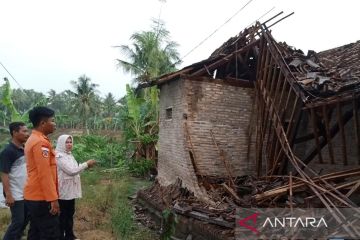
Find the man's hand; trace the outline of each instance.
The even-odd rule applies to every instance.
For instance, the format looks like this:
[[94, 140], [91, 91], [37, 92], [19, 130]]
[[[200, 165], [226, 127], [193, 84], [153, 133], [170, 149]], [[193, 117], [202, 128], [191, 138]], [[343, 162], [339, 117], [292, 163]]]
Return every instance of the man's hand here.
[[51, 204], [50, 214], [55, 215], [60, 214], [60, 210], [58, 200], [54, 200], [56, 201], [52, 201]]
[[15, 201], [10, 190], [10, 183], [9, 174], [7, 173], [1, 172], [1, 180], [3, 185], [3, 189], [6, 196], [5, 203], [7, 206], [11, 207], [13, 206]]
[[6, 194], [6, 198], [5, 202], [7, 206], [12, 207], [13, 206], [15, 201], [11, 194]]
[[87, 161], [87, 164], [89, 168], [93, 167], [96, 163], [96, 161], [92, 159], [91, 159]]

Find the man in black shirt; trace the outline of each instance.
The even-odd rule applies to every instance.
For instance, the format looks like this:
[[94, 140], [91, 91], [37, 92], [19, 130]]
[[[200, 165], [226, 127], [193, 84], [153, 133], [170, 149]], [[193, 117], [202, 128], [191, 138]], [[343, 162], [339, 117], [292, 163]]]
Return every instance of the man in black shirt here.
[[28, 222], [28, 216], [24, 202], [23, 191], [27, 175], [25, 158], [24, 155], [24, 144], [29, 136], [28, 130], [25, 124], [21, 122], [14, 122], [9, 125], [10, 134], [12, 138], [10, 142], [0, 153], [0, 165], [1, 179], [3, 184], [4, 194], [6, 201], [6, 205], [10, 207], [11, 213], [11, 222], [4, 236], [4, 240], [20, 240], [24, 230]]

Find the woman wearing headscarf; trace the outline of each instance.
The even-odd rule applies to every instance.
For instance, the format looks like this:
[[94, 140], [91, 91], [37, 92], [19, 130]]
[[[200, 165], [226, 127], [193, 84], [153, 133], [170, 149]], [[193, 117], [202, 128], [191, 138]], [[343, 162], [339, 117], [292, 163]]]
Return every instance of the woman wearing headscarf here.
[[73, 218], [75, 211], [75, 198], [82, 198], [80, 175], [78, 174], [86, 169], [91, 167], [97, 162], [92, 159], [80, 164], [78, 164], [71, 152], [73, 145], [73, 137], [70, 135], [61, 135], [57, 141], [56, 152], [57, 166], [58, 172], [59, 194], [60, 216], [60, 232], [61, 240], [72, 240], [77, 239], [74, 234], [73, 229]]

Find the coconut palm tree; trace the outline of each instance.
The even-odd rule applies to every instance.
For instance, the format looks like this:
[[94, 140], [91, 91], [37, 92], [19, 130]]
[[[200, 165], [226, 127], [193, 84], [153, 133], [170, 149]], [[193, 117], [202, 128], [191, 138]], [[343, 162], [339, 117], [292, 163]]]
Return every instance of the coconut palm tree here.
[[73, 107], [74, 112], [77, 112], [81, 118], [83, 127], [87, 130], [88, 130], [87, 120], [92, 112], [93, 114], [97, 104], [97, 90], [98, 84], [91, 83], [91, 79], [86, 76], [87, 75], [83, 75], [79, 77], [77, 81], [71, 81], [71, 83], [75, 91], [71, 91], [74, 98]]
[[103, 117], [107, 118], [110, 117], [114, 117], [116, 109], [116, 102], [115, 98], [112, 93], [109, 92], [105, 97], [104, 101], [103, 102]]
[[[181, 63], [177, 49], [178, 45], [176, 42], [170, 40], [168, 31], [164, 28], [164, 24], [159, 20], [154, 20], [153, 25], [150, 31], [135, 32], [131, 37], [132, 42], [131, 46], [125, 45], [118, 46], [126, 60], [118, 59], [118, 65], [124, 72], [129, 73], [135, 76], [134, 83], [143, 83], [154, 79], [162, 75], [176, 70], [176, 66]], [[158, 90], [156, 87], [144, 89], [140, 94], [135, 93], [134, 89], [127, 85], [127, 94], [124, 100], [125, 104], [122, 107], [122, 125], [123, 133], [127, 141], [135, 144], [135, 153], [136, 159], [144, 158], [151, 159], [155, 159], [155, 147], [157, 139], [158, 129]]]
[[151, 31], [146, 31], [136, 32], [131, 36], [132, 44], [131, 46], [126, 45], [116, 46], [121, 49], [122, 53], [128, 60], [117, 59], [119, 67], [123, 69], [124, 72], [129, 73], [135, 76], [135, 82], [142, 83], [150, 80], [163, 74], [176, 70], [176, 65], [181, 63], [177, 49], [178, 45], [177, 43], [169, 39], [169, 32], [164, 28], [164, 24], [159, 20], [153, 20], [154, 24]]

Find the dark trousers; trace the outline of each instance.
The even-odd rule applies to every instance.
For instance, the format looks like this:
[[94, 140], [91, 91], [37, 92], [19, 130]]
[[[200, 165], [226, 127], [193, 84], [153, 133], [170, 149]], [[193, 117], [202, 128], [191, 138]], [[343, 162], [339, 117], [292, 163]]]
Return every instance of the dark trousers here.
[[60, 212], [60, 239], [63, 240], [72, 240], [76, 239], [76, 238], [73, 231], [73, 218], [75, 211], [75, 199], [69, 200], [60, 200], [59, 198]]
[[4, 236], [3, 240], [20, 240], [23, 233], [29, 220], [27, 208], [26, 209], [24, 200], [19, 200], [21, 201], [15, 201], [13, 206], [11, 208], [10, 206], [11, 216], [11, 222]]
[[50, 202], [42, 201], [35, 201], [25, 200], [25, 203], [30, 215], [30, 228], [28, 234], [28, 240], [59, 240], [59, 216], [50, 214], [51, 205]]

